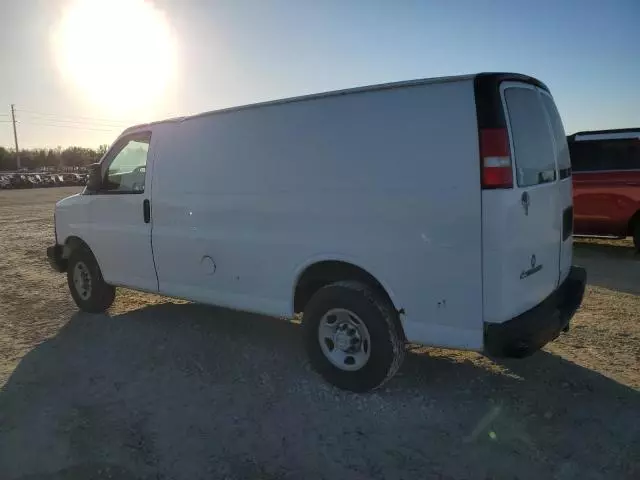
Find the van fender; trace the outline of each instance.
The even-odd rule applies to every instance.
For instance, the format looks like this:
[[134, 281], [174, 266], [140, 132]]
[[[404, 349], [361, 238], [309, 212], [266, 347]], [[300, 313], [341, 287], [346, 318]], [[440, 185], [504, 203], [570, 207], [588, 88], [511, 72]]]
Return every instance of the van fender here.
[[404, 314], [404, 309], [399, 305], [397, 296], [387, 280], [375, 270], [365, 267], [356, 257], [341, 254], [331, 253], [326, 253], [313, 256], [298, 264], [294, 270], [293, 276], [293, 280], [290, 291], [291, 292], [288, 310], [292, 315], [295, 314], [294, 301], [296, 289], [301, 278], [308, 268], [316, 264], [327, 261], [334, 261], [346, 263], [358, 268], [372, 277], [381, 285], [399, 314]]

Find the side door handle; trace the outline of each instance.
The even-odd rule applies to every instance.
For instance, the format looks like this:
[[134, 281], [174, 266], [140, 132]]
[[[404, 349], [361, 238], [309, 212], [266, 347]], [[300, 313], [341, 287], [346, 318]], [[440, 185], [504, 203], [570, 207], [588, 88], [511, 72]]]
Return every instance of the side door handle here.
[[146, 198], [143, 202], [143, 213], [144, 221], [145, 223], [149, 223], [151, 218], [151, 210], [150, 201]]

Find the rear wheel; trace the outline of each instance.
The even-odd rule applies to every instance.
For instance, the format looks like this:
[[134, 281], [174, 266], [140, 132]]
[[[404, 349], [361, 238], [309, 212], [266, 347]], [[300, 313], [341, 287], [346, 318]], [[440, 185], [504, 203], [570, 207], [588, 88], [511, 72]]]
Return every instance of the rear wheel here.
[[635, 223], [635, 225], [633, 231], [633, 239], [635, 248], [637, 252], [640, 252], [640, 219], [638, 219]]
[[105, 311], [110, 307], [114, 300], [115, 296], [115, 288], [104, 281], [98, 263], [90, 250], [84, 246], [79, 246], [73, 250], [68, 260], [67, 275], [68, 285], [72, 296], [75, 302], [80, 309], [86, 312], [93, 313], [100, 313]]
[[321, 288], [310, 300], [305, 310], [303, 318], [304, 337], [307, 351], [312, 367], [329, 382], [342, 389], [358, 392], [362, 392], [377, 388], [393, 376], [400, 366], [404, 357], [404, 343], [398, 324], [397, 315], [392, 305], [382, 296], [366, 285], [358, 282], [339, 282]]

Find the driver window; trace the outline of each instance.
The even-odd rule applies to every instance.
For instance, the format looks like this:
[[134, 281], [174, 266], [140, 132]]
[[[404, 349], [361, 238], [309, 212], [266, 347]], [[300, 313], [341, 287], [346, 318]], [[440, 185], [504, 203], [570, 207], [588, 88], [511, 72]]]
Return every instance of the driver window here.
[[129, 139], [118, 151], [110, 162], [105, 175], [102, 190], [124, 193], [140, 193], [144, 192], [147, 157], [150, 139], [148, 135], [145, 137], [137, 137]]

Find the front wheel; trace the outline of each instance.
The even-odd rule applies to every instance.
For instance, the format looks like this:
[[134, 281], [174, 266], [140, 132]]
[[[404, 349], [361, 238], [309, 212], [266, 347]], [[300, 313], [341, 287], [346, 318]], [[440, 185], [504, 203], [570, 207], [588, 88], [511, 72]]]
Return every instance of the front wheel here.
[[81, 310], [91, 313], [101, 313], [107, 310], [113, 302], [115, 297], [115, 288], [104, 281], [98, 264], [92, 252], [86, 247], [80, 246], [72, 251], [68, 259], [67, 276], [68, 285], [72, 296], [76, 304]]
[[391, 303], [365, 284], [350, 281], [331, 284], [320, 289], [311, 299], [305, 310], [303, 318], [303, 329], [306, 348], [312, 367], [326, 380], [339, 388], [356, 392], [362, 392], [378, 388], [395, 374], [403, 361], [405, 351], [404, 343], [397, 320], [397, 314]]

